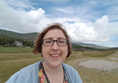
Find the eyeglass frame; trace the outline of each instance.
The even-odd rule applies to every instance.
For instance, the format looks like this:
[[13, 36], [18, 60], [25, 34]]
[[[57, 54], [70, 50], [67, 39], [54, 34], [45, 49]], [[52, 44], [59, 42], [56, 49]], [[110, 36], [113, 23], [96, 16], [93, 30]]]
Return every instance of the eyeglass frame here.
[[[66, 45], [58, 45], [57, 41], [61, 39], [56, 40], [50, 39], [43, 39], [42, 42], [43, 45], [48, 47], [49, 46], [53, 46], [54, 44], [54, 42], [56, 42], [58, 46], [64, 46], [68, 45], [69, 41], [70, 40], [64, 39], [61, 40], [66, 40]], [[44, 45], [44, 42], [43, 44], [44, 40], [52, 40], [53, 41], [52, 45]]]

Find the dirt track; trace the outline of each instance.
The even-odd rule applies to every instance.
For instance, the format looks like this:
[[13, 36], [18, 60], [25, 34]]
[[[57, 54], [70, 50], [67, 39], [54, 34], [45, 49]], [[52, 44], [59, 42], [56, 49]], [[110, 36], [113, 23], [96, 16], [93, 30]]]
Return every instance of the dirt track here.
[[89, 68], [97, 69], [104, 70], [111, 70], [117, 68], [118, 68], [118, 63], [117, 62], [113, 62], [102, 60], [90, 60], [82, 62], [78, 65], [83, 66]]
[[[90, 60], [84, 61], [79, 64], [79, 66], [83, 66], [84, 67], [96, 69], [105, 70], [111, 70], [117, 68], [118, 68], [118, 63], [117, 62], [113, 62], [105, 60], [97, 60], [94, 59]], [[116, 53], [112, 54], [112, 56], [118, 56], [118, 50]], [[117, 60], [117, 58], [114, 59]]]

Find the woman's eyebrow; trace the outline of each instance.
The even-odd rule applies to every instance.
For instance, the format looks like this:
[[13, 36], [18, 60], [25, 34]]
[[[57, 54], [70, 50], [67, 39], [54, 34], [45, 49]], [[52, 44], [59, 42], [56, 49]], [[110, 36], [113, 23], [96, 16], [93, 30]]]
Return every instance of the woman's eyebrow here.
[[47, 38], [44, 39], [54, 39], [51, 37]]
[[[65, 39], [67, 38], [61, 37], [57, 37], [57, 39]], [[52, 39], [53, 41], [53, 38], [51, 37], [46, 38], [44, 39]]]
[[63, 37], [62, 37], [58, 37], [58, 39], [67, 39]]

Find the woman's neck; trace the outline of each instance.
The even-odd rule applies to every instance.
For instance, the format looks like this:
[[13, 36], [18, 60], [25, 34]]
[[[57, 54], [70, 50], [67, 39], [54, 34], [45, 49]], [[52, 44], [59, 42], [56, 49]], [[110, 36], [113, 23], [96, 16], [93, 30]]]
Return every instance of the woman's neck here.
[[53, 75], [57, 75], [59, 73], [63, 71], [63, 66], [61, 65], [54, 67], [51, 66], [45, 63], [47, 62], [43, 61], [42, 64], [43, 62], [43, 66], [44, 68], [46, 73]]
[[43, 63], [43, 66], [46, 74], [50, 82], [51, 83], [63, 83], [64, 79], [64, 75], [63, 66], [61, 65], [54, 67], [50, 66], [52, 65], [46, 64], [46, 62], [45, 61], [41, 62]]

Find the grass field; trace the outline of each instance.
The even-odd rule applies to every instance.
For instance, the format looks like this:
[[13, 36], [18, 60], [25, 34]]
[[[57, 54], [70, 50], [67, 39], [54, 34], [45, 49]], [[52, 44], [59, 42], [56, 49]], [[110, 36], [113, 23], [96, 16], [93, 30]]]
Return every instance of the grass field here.
[[16, 52], [28, 52], [33, 50], [33, 48], [25, 47], [0, 47], [0, 53], [2, 53], [9, 52], [7, 53], [11, 52], [13, 53]]
[[[91, 69], [79, 66], [78, 64], [82, 61], [92, 59], [98, 59], [113, 61], [108, 58], [114, 57], [118, 58], [118, 56], [113, 56], [112, 54], [116, 52], [117, 51], [118, 51], [118, 50], [108, 50], [110, 51], [84, 51], [86, 52], [73, 51], [73, 52], [69, 58], [64, 61], [64, 63], [68, 64], [74, 67], [79, 73], [81, 78], [82, 78], [83, 82], [84, 83], [117, 83], [118, 81], [118, 68], [111, 71], [110, 72], [108, 71], [99, 70], [95, 69]], [[33, 55], [31, 51], [34, 49], [32, 48], [21, 48], [11, 47], [13, 48], [9, 47], [10, 48], [6, 47], [0, 47], [0, 83], [3, 83], [8, 80], [9, 77], [22, 68], [26, 66], [34, 63], [39, 61], [43, 59], [40, 55], [41, 54]], [[118, 62], [118, 60], [115, 60], [115, 62]]]

